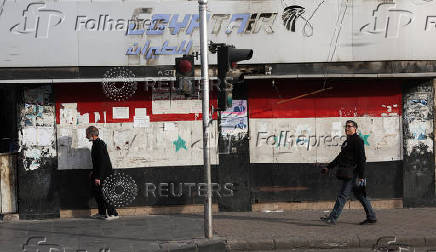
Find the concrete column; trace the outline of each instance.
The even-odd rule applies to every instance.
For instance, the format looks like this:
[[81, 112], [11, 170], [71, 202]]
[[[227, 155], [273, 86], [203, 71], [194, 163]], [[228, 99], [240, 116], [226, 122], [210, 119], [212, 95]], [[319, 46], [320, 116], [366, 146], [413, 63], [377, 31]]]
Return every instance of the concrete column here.
[[[435, 133], [436, 131], [436, 117], [434, 117], [433, 127], [434, 126], [433, 132]], [[433, 89], [435, 92], [436, 88], [436, 79], [433, 79]], [[436, 165], [435, 168], [435, 181], [434, 179], [435, 183], [435, 197], [436, 195]], [[434, 95], [434, 104], [433, 111], [436, 111], [435, 109], [436, 99], [436, 95]], [[436, 155], [434, 155], [435, 157], [435, 165], [436, 163]], [[436, 153], [435, 150], [434, 153]]]
[[20, 150], [17, 164], [18, 170], [18, 210], [20, 219], [39, 219], [59, 217], [59, 191], [57, 175], [56, 129], [54, 96], [50, 85], [23, 88], [22, 96], [18, 105], [18, 130], [19, 146]]
[[[233, 195], [229, 197], [229, 195], [218, 199], [219, 211], [235, 211], [239, 212], [252, 210], [251, 199], [250, 174], [249, 142], [248, 137], [248, 133], [240, 133], [228, 136], [223, 134], [222, 123], [222, 117], [221, 115], [219, 130], [220, 134], [219, 139], [219, 158], [218, 175], [219, 183], [222, 187], [227, 183], [233, 183], [232, 187]], [[248, 85], [245, 83], [234, 86], [233, 93], [233, 100], [247, 100], [247, 115], [248, 117], [248, 99], [247, 99]]]
[[403, 201], [405, 207], [414, 207], [429, 206], [435, 203], [435, 168], [434, 145], [434, 84], [433, 80], [413, 80], [404, 84], [403, 89]]

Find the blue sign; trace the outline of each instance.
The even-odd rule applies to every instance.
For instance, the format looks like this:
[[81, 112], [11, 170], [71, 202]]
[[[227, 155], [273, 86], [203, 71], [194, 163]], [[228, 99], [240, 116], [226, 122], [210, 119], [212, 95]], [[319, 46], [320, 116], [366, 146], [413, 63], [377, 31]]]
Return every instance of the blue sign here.
[[145, 55], [146, 60], [150, 59], [154, 59], [157, 55], [166, 55], [189, 54], [190, 51], [192, 47], [192, 40], [188, 41], [184, 40], [181, 42], [180, 46], [169, 46], [168, 44], [168, 40], [163, 43], [162, 46], [156, 47], [151, 46], [150, 43], [151, 44], [150, 40], [147, 40], [144, 45], [143, 47], [138, 46], [138, 43], [134, 43], [132, 47], [128, 48], [126, 55]]

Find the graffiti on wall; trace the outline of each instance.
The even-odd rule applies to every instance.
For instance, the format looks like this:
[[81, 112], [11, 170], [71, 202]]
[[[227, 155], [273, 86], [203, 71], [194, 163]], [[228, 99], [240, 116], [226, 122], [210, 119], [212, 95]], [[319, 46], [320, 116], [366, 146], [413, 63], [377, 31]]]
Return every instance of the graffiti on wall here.
[[177, 153], [180, 149], [184, 148], [183, 149], [187, 150], [186, 143], [185, 139], [184, 141], [179, 135], [177, 139], [178, 140], [173, 141], [173, 143], [175, 147]]

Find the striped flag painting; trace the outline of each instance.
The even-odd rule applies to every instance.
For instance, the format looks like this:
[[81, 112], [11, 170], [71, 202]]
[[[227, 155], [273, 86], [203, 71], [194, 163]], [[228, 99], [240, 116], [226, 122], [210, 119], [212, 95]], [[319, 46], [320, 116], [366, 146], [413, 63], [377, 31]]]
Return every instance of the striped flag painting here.
[[365, 144], [365, 149], [368, 162], [396, 161], [402, 159], [401, 136], [401, 121], [402, 105], [401, 84], [391, 81], [366, 80], [358, 81], [330, 81], [325, 83], [321, 81], [310, 81], [280, 80], [273, 84], [259, 81], [252, 81], [249, 85], [249, 93], [250, 163], [324, 163], [329, 162], [339, 153], [341, 144], [346, 140], [344, 128], [346, 120], [351, 119], [358, 123], [358, 132]]
[[[156, 94], [139, 88], [133, 96], [124, 101], [114, 101], [107, 98], [102, 92], [100, 83], [87, 83], [85, 84], [60, 84], [55, 86], [58, 154], [58, 169], [88, 169], [92, 168], [89, 151], [92, 144], [85, 138], [85, 131], [88, 126], [95, 125], [100, 131], [100, 136], [107, 144], [110, 157], [114, 168], [137, 168], [150, 167], [203, 165], [203, 145], [201, 99], [189, 99], [181, 96], [162, 93]], [[210, 144], [211, 148], [211, 164], [217, 164], [218, 129], [216, 119], [211, 124]], [[216, 101], [212, 95], [211, 104], [216, 107]], [[213, 117], [217, 118], [215, 113]]]

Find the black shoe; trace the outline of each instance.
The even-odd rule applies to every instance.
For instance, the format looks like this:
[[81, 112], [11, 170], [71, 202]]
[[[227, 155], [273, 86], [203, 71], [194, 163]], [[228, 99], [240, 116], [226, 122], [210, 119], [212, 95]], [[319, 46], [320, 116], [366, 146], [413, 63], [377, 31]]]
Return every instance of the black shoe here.
[[336, 221], [332, 218], [328, 216], [323, 216], [325, 217], [320, 217], [320, 220], [330, 225], [336, 225]]
[[367, 219], [359, 223], [359, 225], [363, 225], [374, 224], [378, 221], [376, 220]]

